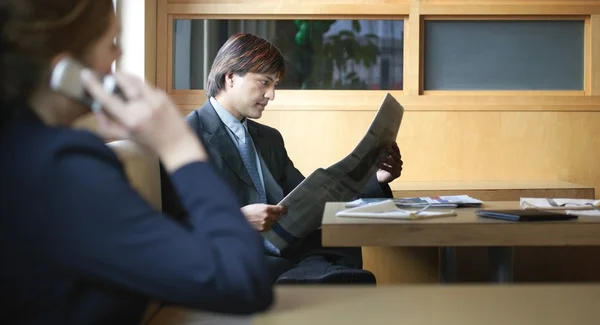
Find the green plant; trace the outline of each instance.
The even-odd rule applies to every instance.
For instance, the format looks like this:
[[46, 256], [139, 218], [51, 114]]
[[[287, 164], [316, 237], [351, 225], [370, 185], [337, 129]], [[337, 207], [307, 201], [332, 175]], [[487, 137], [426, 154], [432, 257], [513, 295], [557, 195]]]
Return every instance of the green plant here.
[[[360, 79], [355, 69], [357, 65], [369, 68], [376, 64], [380, 52], [376, 43], [378, 37], [374, 33], [360, 36], [361, 26], [359, 20], [353, 20], [351, 30], [342, 30], [324, 39], [324, 35], [336, 21], [332, 20], [296, 20], [295, 23], [298, 30], [295, 36], [295, 41], [304, 55], [300, 55], [303, 69], [310, 71], [303, 83], [302, 88], [365, 89], [366, 85], [365, 81]], [[340, 77], [334, 80], [333, 76], [334, 68], [339, 71]]]

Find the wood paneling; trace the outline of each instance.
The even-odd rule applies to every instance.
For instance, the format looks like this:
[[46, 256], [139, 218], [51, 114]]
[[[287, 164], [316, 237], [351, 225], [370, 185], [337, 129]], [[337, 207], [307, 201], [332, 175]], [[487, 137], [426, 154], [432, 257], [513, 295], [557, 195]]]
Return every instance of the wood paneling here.
[[600, 96], [600, 15], [595, 15], [590, 17], [588, 41], [590, 51], [585, 53], [589, 56], [590, 63], [589, 64], [590, 70], [588, 71], [590, 87], [590, 94], [594, 96]]
[[156, 74], [156, 86], [167, 91], [167, 74], [169, 62], [167, 61], [169, 49], [173, 43], [168, 41], [172, 39], [172, 35], [168, 35], [168, 17], [166, 7], [167, 9], [167, 0], [157, 0], [156, 35], [156, 44], [157, 48], [156, 55], [156, 65], [157, 69]]
[[[403, 106], [408, 111], [541, 111], [596, 111], [600, 111], [600, 96], [583, 96], [583, 92], [575, 92], [582, 95], [571, 95], [567, 92], [551, 92], [545, 95], [541, 92], [515, 92], [511, 91], [477, 92], [442, 92], [435, 91], [430, 95], [424, 96], [406, 95], [401, 91], [389, 91]], [[275, 101], [271, 102], [267, 108], [269, 112], [282, 111], [377, 111], [387, 91], [314, 90], [277, 90]], [[183, 111], [202, 105], [206, 98], [205, 91], [172, 91], [171, 96]]]
[[405, 23], [405, 27], [404, 70], [404, 76], [403, 80], [404, 90], [405, 95], [418, 96], [421, 88], [422, 88], [423, 62], [422, 49], [423, 45], [422, 38], [422, 23], [420, 13], [420, 8], [418, 4], [419, 0], [411, 0], [410, 14]]
[[167, 51], [166, 62], [167, 62], [166, 81], [166, 89], [173, 89], [173, 64], [174, 51], [173, 46], [174, 20], [173, 16], [168, 16], [167, 21], [167, 42], [168, 46], [166, 47]]
[[[597, 197], [600, 192], [600, 124], [600, 115], [596, 112], [433, 112], [406, 112], [398, 136], [398, 141], [404, 161], [403, 174], [396, 182], [410, 181], [545, 180], [563, 180], [595, 187]], [[326, 167], [342, 158], [352, 150], [367, 129], [374, 115], [375, 111], [271, 111], [267, 110], [260, 121], [280, 130], [284, 137], [289, 155], [301, 171], [307, 174], [320, 167]]]
[[494, 0], [420, 0], [421, 8], [421, 14], [426, 15], [575, 15], [600, 14], [600, 4], [595, 0]]
[[145, 77], [148, 83], [152, 85], [156, 85], [157, 59], [157, 0], [145, 0], [145, 59]]
[[269, 14], [282, 15], [325, 15], [329, 14], [344, 15], [407, 15], [409, 11], [408, 0], [381, 0], [377, 1], [365, 0], [331, 0], [327, 1], [315, 0], [305, 0], [301, 1], [293, 0], [263, 0], [259, 1], [253, 0], [169, 0], [167, 9], [170, 14], [201, 14], [205, 15], [222, 14], [265, 15]]
[[447, 195], [469, 195], [484, 201], [509, 201], [518, 200], [522, 197], [540, 197], [573, 198], [589, 199], [595, 197], [595, 190], [593, 186], [582, 185], [561, 181], [466, 181], [462, 181], [430, 182], [396, 182], [392, 184], [392, 190], [395, 197], [413, 197]]

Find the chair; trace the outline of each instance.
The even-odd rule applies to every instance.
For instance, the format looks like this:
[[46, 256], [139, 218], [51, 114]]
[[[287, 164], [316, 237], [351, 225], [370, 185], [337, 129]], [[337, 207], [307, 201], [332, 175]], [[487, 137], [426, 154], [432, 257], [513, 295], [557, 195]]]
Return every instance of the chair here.
[[117, 155], [123, 164], [126, 173], [131, 184], [149, 204], [159, 210], [162, 208], [161, 193], [161, 187], [159, 165], [158, 157], [149, 153], [136, 144], [128, 140], [118, 140], [107, 144]]
[[[121, 160], [130, 183], [149, 204], [158, 210], [162, 208], [160, 175], [159, 162], [158, 157], [149, 153], [134, 143], [128, 140], [119, 140], [107, 143], [107, 144]], [[161, 303], [153, 301], [148, 306], [139, 325], [147, 324], [150, 320], [161, 308]]]

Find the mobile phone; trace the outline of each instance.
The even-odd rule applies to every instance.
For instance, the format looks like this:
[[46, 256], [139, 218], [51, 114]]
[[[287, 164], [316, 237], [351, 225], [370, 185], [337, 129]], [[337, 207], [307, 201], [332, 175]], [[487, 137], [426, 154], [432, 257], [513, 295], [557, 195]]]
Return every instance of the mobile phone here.
[[[83, 86], [80, 77], [82, 70], [86, 68], [79, 62], [73, 58], [67, 57], [59, 61], [54, 68], [51, 74], [50, 83], [50, 88], [55, 91], [75, 100], [89, 107], [94, 111], [100, 111], [101, 105], [91, 97], [91, 96]], [[106, 92], [117, 95], [126, 100], [114, 76], [109, 74], [104, 76], [98, 75], [98, 79], [102, 82], [103, 87]]]

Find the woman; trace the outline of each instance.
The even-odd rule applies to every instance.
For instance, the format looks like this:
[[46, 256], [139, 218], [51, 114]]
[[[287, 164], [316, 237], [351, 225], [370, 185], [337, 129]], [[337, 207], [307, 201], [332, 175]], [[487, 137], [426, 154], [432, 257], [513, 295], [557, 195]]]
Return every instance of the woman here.
[[[219, 312], [248, 313], [263, 310], [272, 303], [272, 291], [263, 259], [262, 242], [245, 220], [233, 195], [208, 164], [205, 150], [181, 118], [176, 108], [163, 92], [149, 87], [135, 77], [120, 75], [118, 80], [129, 102], [125, 102], [104, 92], [90, 72], [82, 74], [86, 87], [103, 108], [98, 114], [101, 130], [111, 137], [126, 137], [153, 151], [161, 160], [181, 196], [189, 217], [179, 223], [150, 207], [129, 184], [120, 161], [98, 136], [70, 127], [74, 120], [89, 112], [88, 108], [50, 90], [48, 86], [50, 70], [62, 58], [70, 55], [99, 73], [109, 73], [113, 62], [121, 53], [114, 43], [118, 28], [111, 0], [10, 0], [2, 2], [2, 122], [0, 132], [0, 212], [0, 315], [11, 324], [138, 324], [149, 299]], [[205, 182], [190, 182], [200, 178]]]

